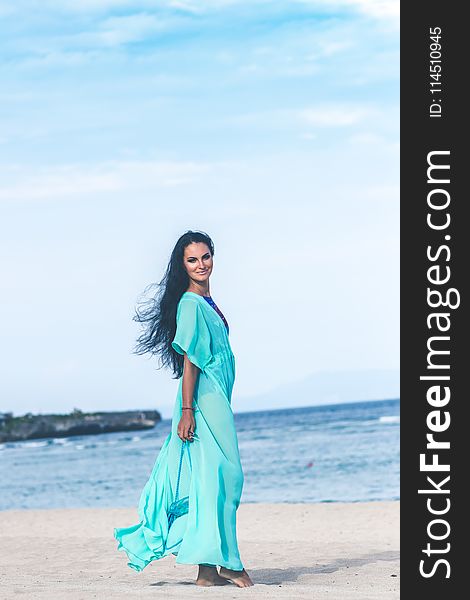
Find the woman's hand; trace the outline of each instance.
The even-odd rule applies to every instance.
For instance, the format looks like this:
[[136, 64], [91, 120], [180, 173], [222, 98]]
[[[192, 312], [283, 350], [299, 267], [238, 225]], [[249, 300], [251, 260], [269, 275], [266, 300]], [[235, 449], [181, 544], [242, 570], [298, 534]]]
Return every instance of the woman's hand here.
[[182, 415], [177, 428], [177, 433], [182, 441], [188, 441], [192, 442], [195, 429], [195, 419], [193, 410], [187, 410], [182, 410]]

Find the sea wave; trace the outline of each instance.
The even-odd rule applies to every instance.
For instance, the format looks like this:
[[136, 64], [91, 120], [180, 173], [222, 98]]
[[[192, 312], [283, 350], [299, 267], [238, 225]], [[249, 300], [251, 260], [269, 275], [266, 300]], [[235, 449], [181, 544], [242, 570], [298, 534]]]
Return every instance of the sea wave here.
[[[331, 502], [389, 500], [399, 497], [399, 457], [400, 409], [399, 400], [323, 407], [266, 411], [261, 418], [258, 413], [247, 413], [235, 418], [244, 425], [239, 437], [241, 459], [246, 478], [243, 502]], [[85, 436], [70, 436], [60, 439], [3, 442], [0, 446], [0, 462], [9, 476], [0, 480], [0, 511], [18, 507], [25, 508], [70, 507], [72, 500], [75, 507], [132, 506], [136, 500], [136, 492], [146, 480], [159, 451], [171, 430], [171, 422], [167, 421], [148, 432], [134, 431]], [[284, 485], [279, 486], [280, 477]]]
[[392, 416], [382, 416], [379, 418], [379, 422], [389, 424], [393, 424], [400, 423], [400, 416], [396, 415]]
[[52, 440], [46, 439], [48, 440], [36, 441], [26, 441], [17, 443], [17, 446], [23, 448], [39, 448], [46, 447], [52, 444]]

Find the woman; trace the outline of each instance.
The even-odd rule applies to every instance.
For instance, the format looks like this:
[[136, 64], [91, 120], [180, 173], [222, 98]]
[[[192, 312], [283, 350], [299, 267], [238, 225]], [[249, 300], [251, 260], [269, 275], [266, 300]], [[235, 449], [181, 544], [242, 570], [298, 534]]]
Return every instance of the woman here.
[[[118, 547], [127, 553], [130, 567], [140, 572], [151, 561], [173, 553], [177, 563], [200, 565], [196, 584], [203, 586], [234, 584], [242, 588], [254, 585], [240, 560], [236, 534], [236, 514], [240, 501], [244, 478], [239, 455], [238, 443], [231, 406], [231, 397], [235, 373], [235, 361], [228, 338], [229, 327], [225, 318], [210, 296], [209, 280], [213, 267], [214, 244], [205, 233], [188, 231], [177, 241], [164, 277], [159, 285], [160, 293], [156, 299], [152, 299], [150, 307], [137, 314], [137, 320], [147, 326], [138, 340], [137, 353], [159, 354], [163, 366], [171, 367], [176, 378], [180, 379], [172, 422], [172, 429], [159, 452], [152, 472], [142, 492], [139, 504], [140, 523], [131, 527], [114, 529], [114, 536], [119, 542]], [[168, 525], [168, 512], [172, 501], [189, 497], [188, 510]]]

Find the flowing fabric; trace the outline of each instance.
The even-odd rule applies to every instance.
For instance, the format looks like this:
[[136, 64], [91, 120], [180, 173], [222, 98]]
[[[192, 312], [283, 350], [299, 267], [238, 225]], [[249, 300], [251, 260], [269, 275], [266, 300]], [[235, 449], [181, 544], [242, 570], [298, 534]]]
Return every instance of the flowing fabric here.
[[236, 530], [236, 514], [242, 493], [244, 477], [239, 454], [238, 442], [231, 405], [231, 398], [235, 375], [235, 361], [224, 322], [216, 311], [198, 294], [186, 291], [180, 299], [177, 310], [177, 328], [172, 347], [180, 354], [186, 353], [190, 361], [200, 369], [195, 386], [193, 400], [195, 423], [194, 441], [189, 443], [183, 457], [179, 491], [179, 498], [189, 495], [189, 511], [175, 520], [169, 530], [167, 512], [175, 497], [177, 476], [182, 442], [176, 431], [182, 412], [182, 377], [180, 378], [172, 420], [172, 430], [163, 443], [149, 478], [141, 494], [138, 509], [140, 522], [134, 526], [114, 529], [114, 536], [118, 541], [118, 550], [124, 550], [129, 558], [128, 566], [141, 572], [146, 565], [171, 553], [176, 556], [176, 563], [217, 565], [236, 570], [243, 570], [238, 548]]

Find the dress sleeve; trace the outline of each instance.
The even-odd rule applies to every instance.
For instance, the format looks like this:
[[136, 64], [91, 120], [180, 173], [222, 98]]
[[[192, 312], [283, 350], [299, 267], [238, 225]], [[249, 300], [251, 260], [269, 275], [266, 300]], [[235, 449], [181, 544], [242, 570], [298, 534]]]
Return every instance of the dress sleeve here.
[[203, 311], [197, 301], [183, 300], [178, 308], [176, 321], [177, 327], [175, 336], [172, 342], [173, 349], [180, 354], [186, 353], [191, 363], [195, 365], [203, 372], [212, 358], [211, 341], [211, 337], [210, 332], [204, 317]]

